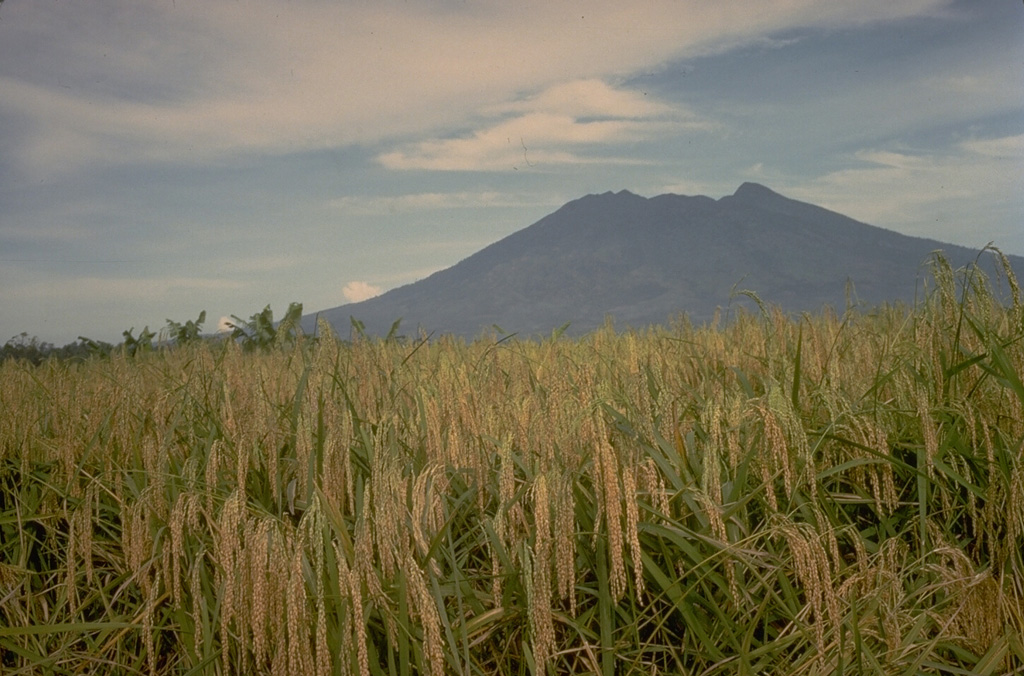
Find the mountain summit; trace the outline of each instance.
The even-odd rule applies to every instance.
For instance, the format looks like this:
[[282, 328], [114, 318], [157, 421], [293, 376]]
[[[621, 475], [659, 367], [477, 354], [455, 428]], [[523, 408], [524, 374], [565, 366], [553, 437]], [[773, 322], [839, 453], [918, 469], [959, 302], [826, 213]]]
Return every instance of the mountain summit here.
[[[792, 200], [756, 183], [743, 183], [734, 194], [717, 200], [704, 196], [660, 195], [649, 199], [626, 191], [589, 195], [570, 202], [530, 226], [429, 277], [362, 302], [344, 305], [317, 313], [343, 335], [347, 335], [351, 316], [363, 322], [369, 334], [383, 334], [401, 317], [403, 333], [421, 329], [472, 337], [494, 325], [521, 335], [542, 334], [569, 322], [573, 334], [598, 328], [609, 315], [620, 325], [638, 326], [666, 322], [684, 312], [695, 322], [711, 319], [716, 309], [744, 303], [736, 298], [736, 289], [750, 289], [765, 301], [789, 311], [817, 311], [827, 304], [842, 309], [852, 288], [856, 301], [871, 305], [887, 301], [913, 301], [932, 251], [941, 250], [956, 268], [976, 260], [976, 250], [903, 235], [860, 222], [817, 206]], [[1024, 258], [1010, 257], [1015, 270], [1024, 269]], [[316, 315], [308, 315], [302, 325], [313, 331]]]

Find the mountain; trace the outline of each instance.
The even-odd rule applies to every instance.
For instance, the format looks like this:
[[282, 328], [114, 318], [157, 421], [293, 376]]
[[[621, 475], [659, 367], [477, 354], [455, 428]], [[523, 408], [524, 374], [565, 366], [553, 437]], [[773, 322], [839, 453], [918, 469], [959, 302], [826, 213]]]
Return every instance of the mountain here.
[[[586, 196], [568, 203], [539, 221], [422, 280], [366, 300], [318, 312], [343, 336], [350, 334], [350, 316], [363, 322], [368, 333], [382, 335], [401, 317], [401, 333], [414, 334], [418, 329], [474, 337], [495, 325], [521, 335], [546, 334], [568, 322], [575, 335], [601, 326], [610, 315], [619, 327], [665, 323], [684, 312], [695, 322], [708, 321], [719, 307], [750, 304], [734, 290], [750, 289], [765, 301], [789, 311], [816, 311], [827, 305], [843, 310], [850, 287], [857, 302], [873, 305], [886, 301], [914, 301], [932, 252], [941, 249], [956, 269], [978, 259], [978, 251], [932, 240], [910, 237], [860, 222], [817, 206], [786, 198], [761, 185], [745, 182], [734, 194], [717, 200], [704, 196], [659, 195], [648, 199], [625, 191]], [[303, 317], [303, 329], [313, 331], [317, 314]], [[1013, 270], [1024, 270], [1024, 259], [1010, 256]], [[981, 261], [991, 276], [993, 258], [987, 252]]]

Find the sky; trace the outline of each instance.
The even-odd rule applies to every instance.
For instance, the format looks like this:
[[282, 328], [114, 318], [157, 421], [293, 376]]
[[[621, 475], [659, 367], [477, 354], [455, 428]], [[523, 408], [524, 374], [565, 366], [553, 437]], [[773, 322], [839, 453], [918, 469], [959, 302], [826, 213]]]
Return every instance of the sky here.
[[208, 313], [204, 329], [213, 331], [232, 315], [246, 319], [269, 304], [279, 318], [294, 300], [310, 312], [360, 300], [442, 270], [583, 195], [625, 189], [646, 196], [668, 193], [722, 197], [747, 180], [890, 230], [980, 249], [992, 241], [1006, 252], [1024, 256], [1024, 4], [1007, 0], [787, 0], [491, 1], [425, 0], [8, 0], [0, 5], [0, 344], [23, 332], [59, 346], [86, 337], [118, 343], [124, 330], [158, 329]]

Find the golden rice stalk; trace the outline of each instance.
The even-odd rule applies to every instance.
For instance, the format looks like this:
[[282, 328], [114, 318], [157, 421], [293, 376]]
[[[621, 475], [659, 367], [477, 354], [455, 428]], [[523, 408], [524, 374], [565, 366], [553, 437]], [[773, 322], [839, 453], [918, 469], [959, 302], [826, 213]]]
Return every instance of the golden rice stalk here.
[[774, 485], [776, 472], [781, 472], [787, 496], [790, 492], [792, 487], [792, 476], [789, 465], [787, 444], [784, 432], [775, 415], [771, 410], [761, 404], [755, 407], [761, 419], [763, 430], [762, 452], [760, 458], [759, 466], [761, 471], [761, 477], [766, 493], [766, 499], [771, 510], [777, 511], [779, 507]]
[[215, 540], [214, 558], [218, 565], [218, 578], [222, 592], [220, 615], [220, 621], [223, 665], [227, 674], [231, 661], [230, 653], [231, 635], [229, 625], [235, 617], [236, 610], [235, 605], [237, 590], [240, 586], [237, 576], [241, 563], [239, 553], [241, 548], [240, 529], [244, 506], [239, 495], [236, 491], [224, 502], [218, 525], [219, 529], [218, 536]]
[[708, 400], [701, 414], [701, 424], [707, 435], [707, 442], [704, 446], [702, 456], [701, 490], [715, 500], [721, 500], [721, 453], [723, 449], [722, 420], [722, 410], [717, 398]]
[[512, 506], [515, 490], [515, 470], [513, 456], [513, 439], [512, 435], [507, 435], [503, 440], [499, 450], [499, 465], [498, 488], [499, 505], [498, 514], [501, 522], [495, 524], [500, 527], [497, 532], [506, 548], [510, 543], [511, 537], [510, 520], [503, 516]]
[[934, 480], [934, 463], [939, 454], [939, 444], [934, 422], [931, 413], [927, 394], [923, 387], [917, 389], [916, 404], [916, 410], [921, 430], [925, 453], [925, 466], [928, 477]]
[[247, 521], [245, 532], [246, 563], [251, 583], [251, 595], [249, 599], [249, 624], [252, 634], [254, 657], [257, 663], [264, 663], [268, 654], [268, 644], [267, 637], [271, 615], [271, 579], [280, 576], [280, 571], [272, 571], [270, 565], [270, 542], [272, 535], [270, 519], [261, 519]]
[[73, 517], [68, 517], [70, 533], [67, 542], [67, 548], [64, 556], [65, 570], [65, 577], [64, 581], [65, 591], [65, 595], [67, 599], [68, 609], [71, 614], [75, 614], [78, 608], [79, 600], [78, 567], [77, 569], [79, 555], [76, 549], [77, 538], [74, 533], [74, 521]]
[[[358, 569], [349, 567], [344, 556], [339, 549], [337, 543], [333, 543], [337, 554], [338, 562], [339, 587], [347, 584], [347, 589], [342, 590], [347, 593], [352, 605], [351, 616], [352, 627], [360, 676], [369, 676], [369, 663], [366, 630], [363, 614], [363, 592]], [[347, 665], [348, 661], [342, 658], [342, 663]]]
[[[721, 542], [723, 549], [729, 546], [730, 542], [721, 507], [719, 503], [711, 496], [703, 492], [697, 491], [694, 495], [695, 499], [703, 508], [713, 537]], [[723, 566], [730, 589], [730, 598], [735, 599], [741, 598], [735, 574], [735, 569], [731, 564]], [[680, 574], [683, 575], [682, 560], [678, 564]]]
[[556, 584], [559, 596], [563, 600], [568, 599], [570, 603], [570, 614], [575, 617], [577, 604], [575, 590], [576, 564], [576, 539], [575, 504], [572, 479], [570, 475], [564, 475], [558, 483], [554, 496], [555, 505], [554, 518], [554, 537]]
[[[355, 585], [365, 584], [368, 598], [374, 605], [383, 610], [389, 606], [389, 600], [383, 589], [381, 582], [374, 564], [373, 528], [366, 510], [359, 517], [356, 523], [354, 543], [354, 552], [355, 558], [351, 568], [361, 582], [355, 581]], [[397, 624], [392, 613], [385, 612], [384, 617], [390, 635], [397, 635]]]
[[270, 560], [268, 568], [268, 580], [271, 584], [269, 617], [275, 620], [267, 624], [268, 634], [268, 643], [273, 643], [270, 651], [271, 665], [271, 673], [275, 676], [286, 676], [293, 673], [290, 669], [291, 654], [289, 647], [291, 629], [288, 624], [289, 602], [294, 602], [292, 594], [294, 578], [289, 573], [292, 567], [293, 557], [288, 550], [296, 551], [295, 539], [286, 532], [272, 543], [270, 551]]
[[520, 400], [516, 406], [515, 415], [514, 428], [516, 435], [515, 441], [518, 448], [523, 449], [529, 449], [534, 447], [535, 441], [542, 435], [532, 433], [532, 424], [538, 402], [535, 396], [527, 396]]
[[222, 460], [224, 442], [218, 438], [211, 445], [207, 456], [204, 475], [205, 485], [205, 490], [206, 512], [211, 515], [215, 514], [215, 502], [218, 492], [217, 490], [219, 466]]
[[1002, 549], [1007, 554], [1015, 549], [1019, 552], [1017, 543], [1024, 541], [1024, 458], [1015, 464], [1009, 482], [1009, 494], [1006, 506], [1006, 528], [1005, 541], [1006, 545]]
[[840, 622], [839, 606], [833, 579], [832, 565], [819, 536], [808, 524], [795, 522], [781, 517], [776, 520], [776, 531], [782, 535], [793, 558], [793, 564], [796, 576], [805, 594], [812, 621], [819, 653], [824, 653], [826, 628], [838, 627]]
[[423, 646], [427, 659], [429, 673], [435, 676], [442, 676], [445, 672], [445, 664], [443, 651], [444, 641], [440, 616], [436, 603], [427, 586], [424, 573], [416, 563], [411, 554], [407, 553], [403, 566], [409, 582], [410, 604], [420, 619], [424, 634]]
[[545, 673], [548, 660], [553, 649], [553, 624], [551, 625], [552, 631], [547, 633], [545, 618], [550, 615], [550, 604], [546, 612], [541, 609], [542, 601], [535, 598], [538, 591], [536, 584], [539, 576], [530, 549], [525, 549], [520, 560], [522, 568], [522, 579], [525, 587], [529, 627], [532, 640], [532, 651], [537, 673], [541, 676]]
[[[64, 555], [66, 568], [66, 592], [71, 615], [76, 612], [78, 604], [79, 588], [92, 585], [94, 579], [93, 554], [93, 502], [97, 500], [96, 485], [92, 484], [86, 491], [76, 508], [65, 511], [68, 524], [67, 549]], [[83, 572], [88, 585], [82, 585], [78, 575]]]
[[768, 406], [775, 412], [782, 427], [788, 449], [786, 459], [789, 470], [791, 483], [787, 488], [787, 497], [791, 498], [797, 486], [806, 487], [809, 493], [813, 495], [816, 474], [809, 444], [802, 420], [793, 407], [792, 401], [785, 393], [782, 387], [774, 386], [768, 392]]
[[317, 676], [328, 676], [331, 672], [331, 661], [327, 633], [326, 586], [325, 571], [324, 522], [318, 499], [314, 499], [312, 508], [307, 512], [306, 517], [315, 517], [310, 520], [310, 528], [307, 536], [313, 549], [316, 580], [316, 600], [315, 664]]
[[76, 510], [77, 524], [77, 548], [83, 557], [85, 569], [85, 580], [91, 586], [94, 581], [93, 540], [93, 533], [95, 513], [95, 506], [99, 504], [98, 484], [93, 483], [86, 491], [85, 498], [82, 503], [79, 510]]
[[122, 545], [126, 555], [126, 562], [129, 569], [140, 575], [152, 553], [153, 543], [146, 512], [145, 500], [128, 503], [123, 509], [123, 520], [122, 531], [123, 541]]
[[351, 420], [348, 414], [338, 410], [337, 406], [327, 405], [324, 411], [324, 421], [327, 434], [324, 446], [322, 488], [325, 495], [344, 512], [345, 507], [350, 514], [355, 510], [354, 484], [351, 467], [351, 455], [349, 451], [351, 443]]
[[[443, 502], [448, 483], [444, 465], [435, 464], [425, 469], [414, 480], [412, 492], [411, 526], [414, 542], [421, 559], [425, 560], [430, 550], [430, 543], [434, 536], [443, 526], [445, 518]], [[436, 576], [440, 570], [437, 561], [432, 557], [429, 562], [431, 570]]]
[[1011, 290], [1011, 294], [1013, 307], [1019, 315], [1020, 319], [1024, 320], [1024, 301], [1022, 298], [1021, 290], [1009, 260], [1003, 252], [995, 249], [1001, 269]]
[[[160, 554], [158, 555], [159, 567], [159, 574], [165, 588], [172, 584], [172, 544], [169, 537], [163, 537], [162, 541]], [[170, 596], [174, 592], [169, 589], [165, 589], [166, 595]]]
[[625, 465], [622, 470], [623, 493], [626, 521], [626, 535], [632, 560], [637, 601], [642, 605], [645, 588], [643, 574], [643, 567], [638, 532], [639, 515], [636, 480], [631, 466]]
[[179, 608], [183, 607], [185, 595], [182, 580], [182, 563], [185, 559], [184, 542], [185, 538], [184, 534], [186, 525], [190, 525], [196, 531], [198, 524], [199, 495], [195, 493], [182, 492], [175, 501], [172, 508], [168, 526], [171, 546], [170, 555], [171, 577], [169, 581], [174, 605]]
[[202, 609], [201, 603], [204, 596], [201, 583], [201, 575], [206, 555], [205, 548], [200, 550], [191, 564], [189, 588], [192, 604], [192, 620], [195, 628], [194, 645], [195, 656], [197, 660], [203, 660], [203, 651], [202, 647], [204, 641]]
[[[336, 575], [338, 596], [336, 603], [343, 608], [347, 605], [347, 612], [341, 613], [340, 644], [334, 647], [338, 666], [343, 676], [349, 676], [352, 672], [352, 657], [357, 655], [357, 669], [361, 663], [361, 658], [365, 656], [365, 635], [364, 642], [361, 646], [362, 655], [358, 655], [360, 648], [354, 644], [354, 638], [359, 630], [365, 634], [361, 609], [361, 589], [358, 600], [352, 590], [351, 581], [351, 570], [344, 552], [338, 541], [334, 540], [331, 544], [337, 564]], [[360, 612], [356, 616], [357, 606]]]
[[[871, 490], [876, 509], [879, 514], [887, 516], [892, 514], [898, 506], [898, 495], [896, 490], [892, 463], [886, 462], [879, 462], [863, 472]], [[852, 422], [860, 443], [876, 452], [880, 458], [886, 457], [890, 452], [888, 440], [885, 430], [872, 420], [861, 417], [855, 417]]]
[[[626, 578], [624, 560], [624, 545], [622, 527], [622, 511], [623, 507], [619, 482], [619, 467], [615, 451], [608, 439], [602, 439], [598, 446], [597, 463], [600, 468], [600, 483], [604, 509], [608, 540], [608, 550], [610, 562], [609, 585], [612, 596], [617, 603], [626, 591]], [[629, 498], [635, 500], [635, 495]]]
[[444, 446], [443, 431], [445, 427], [445, 416], [438, 397], [424, 397], [423, 407], [426, 424], [426, 449], [428, 458], [441, 460], [444, 456]]
[[[498, 547], [488, 539], [487, 545], [490, 557], [491, 567], [491, 590], [492, 604], [497, 607], [501, 606], [502, 602], [502, 581], [504, 573], [501, 569], [500, 560], [498, 553]], [[499, 539], [504, 539], [502, 533], [506, 528], [505, 522], [506, 520], [505, 514], [499, 510], [492, 520], [492, 526]]]
[[248, 431], [241, 434], [236, 434], [234, 446], [236, 456], [235, 469], [236, 479], [235, 477], [236, 489], [242, 496], [247, 496], [247, 483], [250, 461], [250, 449], [255, 448], [255, 440], [251, 438], [251, 432]]
[[158, 447], [156, 439], [150, 436], [146, 436], [141, 440], [143, 467], [146, 473], [149, 492], [147, 496], [147, 502], [150, 511], [165, 517], [167, 513], [165, 482], [168, 475], [166, 470], [167, 454]]
[[391, 432], [383, 424], [375, 435], [375, 449], [372, 472], [370, 480], [370, 493], [373, 518], [372, 531], [384, 578], [392, 578], [410, 542], [408, 535], [406, 521], [407, 508], [404, 497], [408, 494], [409, 479], [403, 476], [397, 460], [389, 447], [387, 435]]
[[936, 547], [935, 554], [940, 557], [940, 563], [932, 566], [945, 593], [952, 602], [940, 612], [940, 620], [952, 635], [960, 637], [963, 643], [978, 654], [984, 654], [1006, 630], [1005, 602], [1001, 587], [988, 570], [975, 572], [973, 563], [961, 549], [947, 545]]
[[745, 405], [745, 398], [739, 394], [733, 394], [727, 401], [722, 410], [722, 414], [725, 428], [722, 432], [730, 468], [737, 468], [743, 460], [744, 452], [740, 437], [740, 423], [743, 417], [743, 409]]
[[154, 638], [154, 617], [159, 596], [160, 584], [160, 572], [157, 571], [148, 592], [142, 616], [142, 633], [147, 666], [149, 673], [153, 676], [157, 673], [156, 666], [156, 652]]
[[307, 595], [303, 572], [303, 553], [301, 545], [296, 541], [287, 575], [288, 579], [286, 603], [287, 651], [289, 672], [293, 674], [309, 674], [313, 673], [309, 646], [310, 642], [308, 616], [306, 609]]
[[547, 475], [541, 474], [536, 479], [533, 487], [535, 530], [531, 586], [532, 592], [529, 599], [529, 610], [533, 639], [535, 659], [539, 670], [543, 672], [543, 666], [553, 650], [554, 640], [554, 633], [551, 603], [551, 534], [550, 501], [547, 484]]
[[[638, 483], [640, 490], [648, 494], [653, 508], [656, 514], [665, 517], [669, 515], [669, 496], [665, 481], [659, 470], [655, 461], [651, 457], [647, 457], [639, 466]], [[657, 519], [648, 511], [653, 521]]]

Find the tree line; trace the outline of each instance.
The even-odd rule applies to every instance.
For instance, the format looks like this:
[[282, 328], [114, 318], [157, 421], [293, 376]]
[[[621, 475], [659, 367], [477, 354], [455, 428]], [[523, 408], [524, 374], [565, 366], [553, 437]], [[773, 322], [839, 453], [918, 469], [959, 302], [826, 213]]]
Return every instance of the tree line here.
[[206, 311], [202, 311], [195, 320], [180, 322], [168, 319], [165, 327], [160, 332], [152, 332], [147, 325], [136, 336], [134, 327], [122, 332], [123, 340], [116, 344], [81, 336], [75, 341], [59, 347], [23, 332], [9, 339], [0, 349], [0, 363], [9, 360], [19, 360], [38, 365], [51, 358], [61, 360], [83, 360], [93, 357], [108, 357], [114, 354], [133, 356], [158, 349], [163, 349], [204, 341], [235, 340], [245, 351], [269, 349], [274, 346], [294, 342], [301, 330], [299, 326], [303, 305], [293, 301], [282, 320], [275, 323], [270, 305], [245, 320], [233, 314], [226, 324], [231, 333], [204, 334], [202, 329], [206, 319]]

